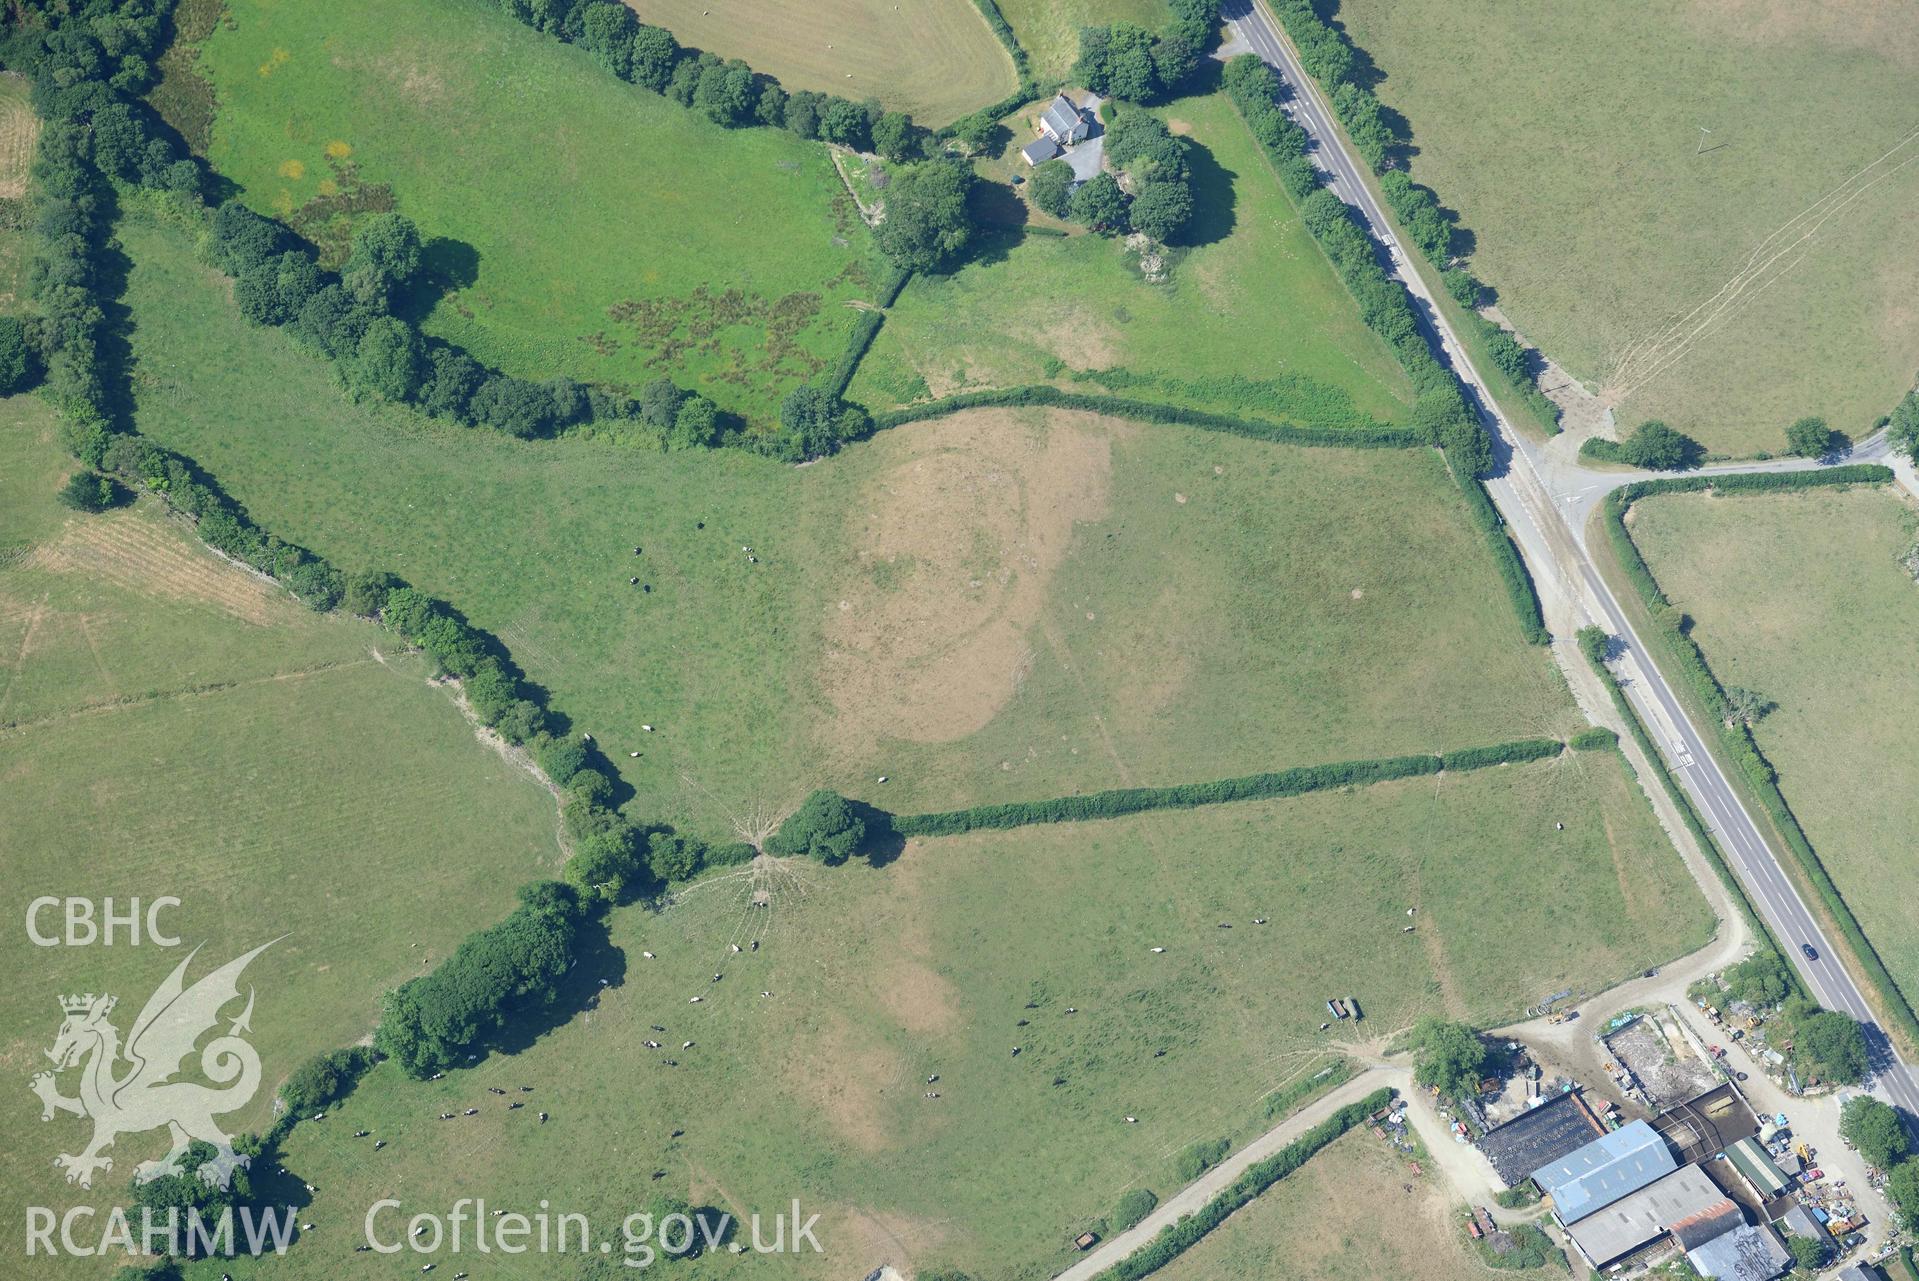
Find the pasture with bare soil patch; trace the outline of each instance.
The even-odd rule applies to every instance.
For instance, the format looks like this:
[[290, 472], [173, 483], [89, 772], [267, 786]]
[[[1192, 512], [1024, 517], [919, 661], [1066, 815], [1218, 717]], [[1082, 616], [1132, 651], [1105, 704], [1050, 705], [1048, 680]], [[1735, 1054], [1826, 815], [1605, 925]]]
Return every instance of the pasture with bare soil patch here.
[[[284, 1262], [288, 1278], [326, 1277], [350, 1255], [355, 1208], [387, 1193], [421, 1208], [475, 1195], [501, 1206], [529, 1206], [563, 1179], [567, 1207], [604, 1221], [644, 1202], [655, 1189], [717, 1197], [734, 1213], [784, 1206], [794, 1194], [818, 1213], [825, 1254], [780, 1261], [801, 1277], [861, 1275], [885, 1262], [909, 1271], [951, 1263], [976, 1274], [1047, 1275], [1068, 1261], [1070, 1238], [1137, 1184], [1171, 1190], [1175, 1154], [1194, 1140], [1263, 1130], [1262, 1097], [1325, 1066], [1325, 996], [1355, 995], [1382, 1035], [1435, 1011], [1496, 1023], [1557, 986], [1612, 981], [1698, 945], [1709, 926], [1703, 905], [1614, 755], [1591, 755], [1282, 801], [912, 842], [886, 867], [761, 863], [694, 884], [657, 913], [631, 907], [614, 914], [612, 981], [592, 1008], [524, 1051], [425, 1084], [382, 1067], [326, 1125], [300, 1128], [288, 1158], [321, 1191], [309, 1213], [324, 1229]], [[550, 1122], [506, 1110], [485, 1088], [529, 1084]], [[1614, 864], [1662, 891], [1652, 907], [1635, 910], [1620, 893]], [[1466, 996], [1453, 1006], [1431, 973], [1433, 949]], [[362, 1126], [392, 1141], [379, 1155], [348, 1135]], [[745, 1275], [746, 1264], [718, 1256], [701, 1275]], [[368, 1274], [400, 1276], [417, 1262], [379, 1259]], [[1498, 896], [1501, 930], [1484, 929], [1488, 894]], [[1494, 886], [1520, 869], [1524, 887]]]
[[[0, 939], [0, 964], [21, 979], [0, 996], [0, 1061], [18, 1074], [3, 1115], [21, 1138], [0, 1156], [0, 1195], [11, 1205], [123, 1204], [133, 1165], [164, 1150], [165, 1134], [126, 1135], [90, 1196], [59, 1183], [52, 1155], [80, 1150], [88, 1123], [70, 1116], [43, 1125], [25, 1080], [59, 1028], [58, 992], [108, 991], [121, 998], [120, 1030], [191, 946], [218, 963], [283, 935], [247, 972], [259, 995], [253, 1023], [267, 1085], [234, 1125], [259, 1130], [271, 1122], [270, 1090], [305, 1057], [370, 1033], [383, 989], [439, 960], [468, 930], [502, 916], [518, 884], [554, 873], [559, 861], [552, 800], [477, 741], [444, 692], [426, 683], [427, 667], [372, 624], [317, 616], [212, 553], [151, 503], [90, 517], [65, 512], [51, 497], [66, 468], [43, 403], [16, 397], [0, 407], [0, 637], [0, 848], [12, 925]], [[183, 942], [178, 954], [150, 946], [37, 949], [21, 927], [27, 902], [41, 896], [182, 900], [161, 922]], [[39, 923], [58, 934], [57, 908]]]
[[1615, 404], [1623, 426], [1660, 417], [1718, 451], [1780, 450], [1787, 423], [1816, 413], [1859, 435], [1909, 387], [1919, 355], [1919, 261], [1909, 250], [1919, 230], [1919, 40], [1908, 6], [1881, 0], [1803, 5], [1757, 0], [1616, 3], [1542, 8], [1519, 1], [1344, 0], [1335, 14], [1384, 75], [1378, 96], [1410, 121], [1416, 150], [1411, 169], [1475, 232], [1474, 270], [1499, 291], [1501, 308], [1528, 340]]
[[[129, 289], [144, 389], [140, 428], [205, 464], [264, 524], [350, 568], [384, 566], [452, 602], [496, 636], [582, 730], [596, 735], [638, 793], [636, 810], [717, 836], [793, 805], [814, 785], [832, 786], [901, 812], [1048, 796], [1136, 783], [1177, 783], [1330, 760], [1432, 750], [1565, 731], [1573, 709], [1546, 657], [1524, 643], [1457, 488], [1431, 452], [1296, 449], [1191, 429], [1113, 423], [1082, 413], [982, 410], [887, 432], [826, 462], [795, 470], [734, 452], [653, 454], [577, 441], [520, 443], [340, 400], [327, 371], [279, 333], [248, 327], [170, 231], [130, 222], [120, 234], [136, 264]], [[894, 685], [911, 679], [928, 700], [905, 715]]]
[[922, 124], [937, 127], [1007, 96], [1018, 84], [1013, 62], [971, 0], [745, 0], [715, 6], [708, 0], [625, 0], [643, 21], [669, 29], [681, 43], [745, 61], [756, 70], [777, 77], [788, 90], [809, 89], [859, 101], [874, 97], [889, 108], [908, 111]]

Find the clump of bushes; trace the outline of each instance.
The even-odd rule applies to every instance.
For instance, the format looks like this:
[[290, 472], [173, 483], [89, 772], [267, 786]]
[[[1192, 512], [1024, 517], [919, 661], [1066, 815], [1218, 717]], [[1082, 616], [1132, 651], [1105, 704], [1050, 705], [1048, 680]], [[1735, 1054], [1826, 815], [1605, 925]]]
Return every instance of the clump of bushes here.
[[1079, 53], [1070, 78], [1104, 97], [1151, 104], [1168, 98], [1198, 70], [1203, 52], [1219, 25], [1219, 0], [1168, 0], [1173, 20], [1159, 33], [1128, 22], [1082, 27], [1079, 34]]
[[833, 792], [822, 789], [812, 792], [786, 820], [766, 845], [769, 852], [782, 855], [810, 857], [828, 865], [843, 863], [858, 851], [866, 835], [866, 822], [845, 798]]
[[1696, 466], [1704, 456], [1704, 450], [1698, 443], [1659, 420], [1646, 420], [1624, 439], [1616, 442], [1597, 437], [1588, 439], [1581, 445], [1580, 456], [1589, 461], [1616, 462], [1654, 470], [1683, 470]]

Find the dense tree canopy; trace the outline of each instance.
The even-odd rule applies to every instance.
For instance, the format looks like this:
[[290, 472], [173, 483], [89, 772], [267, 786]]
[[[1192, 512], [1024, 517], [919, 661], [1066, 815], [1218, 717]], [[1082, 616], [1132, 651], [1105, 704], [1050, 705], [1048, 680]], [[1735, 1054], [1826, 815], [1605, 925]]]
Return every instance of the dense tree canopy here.
[[1437, 1087], [1445, 1095], [1458, 1097], [1474, 1094], [1487, 1060], [1487, 1049], [1472, 1026], [1429, 1017], [1416, 1026], [1412, 1035], [1415, 1058], [1415, 1078], [1420, 1084]]
[[1101, 233], [1112, 235], [1122, 235], [1131, 228], [1128, 219], [1128, 199], [1112, 174], [1100, 173], [1073, 191], [1070, 207], [1071, 218]]
[[1862, 1094], [1846, 1101], [1841, 1112], [1841, 1135], [1852, 1143], [1873, 1166], [1881, 1170], [1889, 1170], [1911, 1154], [1910, 1137], [1900, 1113], [1894, 1108], [1875, 1098]]
[[771, 852], [784, 855], [804, 855], [830, 865], [841, 863], [854, 854], [865, 837], [865, 825], [843, 796], [823, 789], [814, 791], [785, 821], [766, 845]]
[[1831, 429], [1823, 418], [1809, 416], [1798, 419], [1788, 427], [1786, 435], [1788, 451], [1799, 456], [1818, 459], [1833, 455], [1844, 447], [1844, 437]]
[[969, 245], [974, 229], [968, 202], [975, 176], [967, 165], [940, 160], [913, 166], [895, 174], [887, 189], [885, 217], [874, 231], [880, 246], [897, 265], [913, 271], [941, 271], [957, 264]]
[[559, 981], [573, 962], [578, 930], [586, 914], [578, 891], [571, 884], [537, 882], [520, 890], [520, 906], [502, 922], [468, 936], [438, 968], [389, 992], [375, 1039], [376, 1047], [416, 1077], [451, 1066], [503, 1026], [507, 1018], [518, 1011], [547, 1005], [556, 997]]
[[1804, 1073], [1816, 1074], [1824, 1080], [1853, 1085], [1863, 1079], [1869, 1067], [1868, 1050], [1862, 1027], [1856, 1020], [1841, 1012], [1807, 1008], [1792, 1011], [1789, 1018], [1794, 1034], [1794, 1056]]
[[1055, 217], [1064, 218], [1070, 214], [1074, 175], [1071, 165], [1063, 159], [1056, 158], [1045, 162], [1035, 168], [1027, 184], [1028, 197], [1036, 208]]
[[1676, 470], [1694, 466], [1703, 453], [1698, 443], [1672, 428], [1662, 420], [1643, 421], [1621, 444], [1620, 457], [1635, 466], [1661, 470]]

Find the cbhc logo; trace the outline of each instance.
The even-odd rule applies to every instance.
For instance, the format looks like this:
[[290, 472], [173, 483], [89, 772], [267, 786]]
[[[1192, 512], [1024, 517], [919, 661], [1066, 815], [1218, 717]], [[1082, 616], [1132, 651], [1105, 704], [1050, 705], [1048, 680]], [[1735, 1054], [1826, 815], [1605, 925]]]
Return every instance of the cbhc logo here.
[[[164, 896], [149, 901], [142, 912], [142, 901], [138, 896], [128, 901], [123, 910], [116, 910], [116, 900], [108, 896], [97, 904], [88, 898], [43, 896], [33, 900], [27, 907], [26, 922], [28, 937], [40, 947], [113, 945], [119, 933], [127, 944], [136, 946], [142, 943], [142, 926], [146, 942], [163, 947], [179, 946], [180, 939], [163, 931], [159, 921], [161, 910], [182, 905], [178, 897]], [[64, 922], [64, 934], [45, 934], [41, 928], [41, 916], [55, 908], [63, 909], [54, 920]]]

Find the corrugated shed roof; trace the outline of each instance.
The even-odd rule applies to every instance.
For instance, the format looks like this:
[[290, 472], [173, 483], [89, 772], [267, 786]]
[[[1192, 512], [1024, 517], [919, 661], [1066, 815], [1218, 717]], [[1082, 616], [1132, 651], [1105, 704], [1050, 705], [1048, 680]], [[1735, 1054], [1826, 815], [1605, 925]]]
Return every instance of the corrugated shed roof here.
[[1738, 1170], [1767, 1196], [1772, 1196], [1784, 1191], [1790, 1185], [1765, 1150], [1755, 1139], [1745, 1139], [1726, 1149], [1726, 1155]]
[[1686, 1257], [1707, 1281], [1771, 1281], [1789, 1268], [1792, 1258], [1770, 1227], [1742, 1226], [1688, 1252]]
[[1663, 1138], [1645, 1121], [1635, 1121], [1584, 1146], [1559, 1161], [1535, 1171], [1532, 1177], [1553, 1199], [1555, 1210], [1562, 1222], [1569, 1225], [1673, 1172], [1678, 1166]]
[[[1701, 1243], [1745, 1222], [1737, 1207], [1695, 1166], [1685, 1166], [1587, 1216], [1568, 1228], [1568, 1233], [1594, 1266], [1602, 1268], [1652, 1241], [1670, 1228], [1678, 1234], [1678, 1225], [1701, 1220], [1694, 1239]], [[1703, 1225], [1707, 1220], [1718, 1225], [1708, 1231]]]

